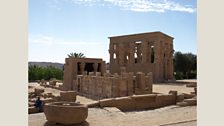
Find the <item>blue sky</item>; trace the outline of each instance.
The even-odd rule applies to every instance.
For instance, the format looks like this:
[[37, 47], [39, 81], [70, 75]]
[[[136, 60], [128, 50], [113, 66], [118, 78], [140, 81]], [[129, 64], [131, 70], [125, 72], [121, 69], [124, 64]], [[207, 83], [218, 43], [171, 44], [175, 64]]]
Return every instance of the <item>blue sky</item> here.
[[107, 62], [109, 62], [109, 55], [108, 51], [109, 47], [109, 41], [108, 37], [113, 36], [147, 32], [160, 31], [175, 38], [174, 41], [174, 50], [176, 51], [197, 53], [196, 34], [196, 20], [197, 14], [196, 10], [197, 6], [197, 0], [29, 0], [29, 40], [28, 38], [29, 45], [29, 61], [40, 61], [64, 63], [65, 59], [70, 52], [83, 52], [87, 58], [102, 58]]

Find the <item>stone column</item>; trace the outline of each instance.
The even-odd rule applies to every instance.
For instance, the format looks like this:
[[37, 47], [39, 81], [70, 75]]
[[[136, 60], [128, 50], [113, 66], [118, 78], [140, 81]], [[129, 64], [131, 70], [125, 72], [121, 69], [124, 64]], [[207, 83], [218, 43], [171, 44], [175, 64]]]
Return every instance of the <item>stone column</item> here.
[[119, 60], [119, 63], [122, 67], [124, 64], [124, 53], [125, 55], [124, 51], [123, 46], [119, 46], [119, 58], [118, 56]]
[[119, 52], [117, 51], [114, 53], [116, 54], [116, 58], [114, 62], [117, 64], [119, 63]]
[[148, 57], [147, 52], [147, 44], [144, 40], [141, 45], [142, 57], [142, 62], [143, 64], [147, 62], [147, 55]]
[[171, 77], [171, 71], [170, 58], [167, 60], [167, 79], [169, 79], [170, 81]]
[[81, 75], [83, 75], [85, 66], [85, 64], [86, 63], [82, 62], [80, 64], [80, 69]]
[[154, 81], [156, 82], [160, 82], [160, 73], [161, 75], [160, 70], [161, 65], [160, 60], [161, 56], [160, 58], [160, 45], [158, 40], [156, 41], [155, 42], [154, 49], [155, 55], [154, 53], [155, 59], [154, 58], [155, 61], [154, 68], [155, 66], [154, 71]]
[[94, 74], [96, 74], [98, 66], [98, 63], [95, 63], [93, 64]]
[[110, 63], [114, 63], [114, 56], [113, 58], [114, 54], [114, 51], [110, 49], [107, 51], [109, 51], [110, 57]]
[[128, 73], [127, 77], [128, 89], [128, 94], [129, 96], [133, 95], [134, 91], [133, 90], [133, 73]]
[[129, 64], [134, 64], [135, 62], [134, 56], [135, 50], [135, 46], [133, 42], [131, 42], [129, 46], [130, 47], [129, 54]]
[[140, 45], [138, 45], [137, 48], [137, 63], [141, 63], [141, 54]]
[[151, 57], [152, 47], [151, 49], [152, 43], [150, 42], [147, 49], [148, 49], [148, 53], [147, 51], [148, 55], [148, 63], [151, 63]]
[[141, 72], [137, 72], [139, 73], [136, 73], [136, 78], [137, 84], [139, 87], [139, 89], [145, 90], [145, 74]]
[[169, 65], [168, 67], [168, 61], [166, 57], [164, 59], [164, 65], [165, 65], [164, 69], [164, 73], [165, 75], [164, 80], [167, 80], [168, 78], [168, 69]]
[[147, 74], [148, 78], [148, 85], [149, 93], [152, 93], [153, 91], [153, 86], [152, 88], [153, 82], [153, 77], [152, 72], [150, 72]]

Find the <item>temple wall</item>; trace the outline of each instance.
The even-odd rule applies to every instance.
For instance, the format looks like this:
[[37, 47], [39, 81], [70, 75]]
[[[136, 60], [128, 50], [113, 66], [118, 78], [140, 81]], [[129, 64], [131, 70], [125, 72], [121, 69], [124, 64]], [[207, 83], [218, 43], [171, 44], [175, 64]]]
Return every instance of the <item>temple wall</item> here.
[[140, 72], [140, 73], [136, 74], [139, 75], [135, 77], [134, 78], [133, 73], [122, 73], [122, 75], [102, 76], [79, 75], [78, 74], [77, 79], [78, 80], [73, 80], [74, 90], [85, 96], [96, 99], [111, 98], [116, 97], [131, 96], [134, 94], [148, 94], [152, 93], [152, 74], [145, 75], [145, 74]]

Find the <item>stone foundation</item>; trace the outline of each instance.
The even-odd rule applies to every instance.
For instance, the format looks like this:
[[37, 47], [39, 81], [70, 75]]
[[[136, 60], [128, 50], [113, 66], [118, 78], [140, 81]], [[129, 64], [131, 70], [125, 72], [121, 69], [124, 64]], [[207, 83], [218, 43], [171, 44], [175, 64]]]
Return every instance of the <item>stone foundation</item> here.
[[111, 98], [127, 96], [131, 96], [134, 94], [148, 94], [152, 93], [152, 75], [150, 74], [146, 75], [143, 73], [138, 73], [138, 76], [134, 77], [132, 73], [122, 73], [122, 75], [118, 75], [104, 76], [97, 76], [83, 75], [79, 75], [77, 76], [77, 80], [73, 80], [73, 86], [75, 91], [79, 92], [79, 94], [83, 95], [90, 98], [96, 99]]

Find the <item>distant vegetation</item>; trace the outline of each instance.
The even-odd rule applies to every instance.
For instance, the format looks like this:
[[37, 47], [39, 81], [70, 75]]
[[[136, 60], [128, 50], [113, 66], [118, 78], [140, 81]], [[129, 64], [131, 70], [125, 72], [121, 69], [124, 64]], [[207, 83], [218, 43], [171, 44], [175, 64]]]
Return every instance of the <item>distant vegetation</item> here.
[[28, 77], [29, 81], [42, 80], [40, 79], [50, 80], [51, 78], [55, 78], [61, 80], [63, 79], [63, 70], [52, 66], [42, 67], [35, 65], [30, 65], [28, 71]]
[[175, 52], [174, 57], [174, 71], [176, 72], [175, 74], [175, 78], [178, 79], [196, 79], [197, 77], [197, 56], [191, 53], [187, 53]]
[[[175, 78], [178, 79], [196, 79], [197, 77], [197, 57], [196, 55], [191, 53], [187, 53], [175, 52], [174, 57], [174, 64]], [[64, 64], [54, 63], [37, 62], [34, 64], [29, 63], [29, 81], [41, 80], [42, 79], [48, 80], [52, 78], [57, 78], [55, 79], [63, 80], [63, 68], [60, 68], [64, 66], [62, 65]], [[82, 53], [71, 53], [67, 56], [70, 57], [85, 58], [84, 54]]]

